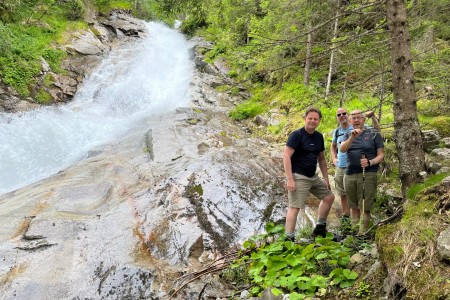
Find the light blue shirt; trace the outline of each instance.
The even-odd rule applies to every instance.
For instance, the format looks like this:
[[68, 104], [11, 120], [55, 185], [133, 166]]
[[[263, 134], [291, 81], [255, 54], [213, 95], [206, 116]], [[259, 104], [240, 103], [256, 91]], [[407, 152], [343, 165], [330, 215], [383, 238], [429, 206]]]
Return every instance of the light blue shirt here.
[[[341, 152], [340, 149], [340, 144], [342, 143], [344, 135], [354, 129], [351, 125], [346, 129], [341, 128], [343, 127], [336, 128], [338, 129], [333, 130], [332, 141], [332, 143], [337, 145], [337, 151], [338, 149], [337, 156], [337, 162], [336, 164], [338, 167], [345, 168], [347, 167], [347, 158], [346, 153]], [[336, 138], [336, 130], [338, 130], [338, 135], [336, 140]]]

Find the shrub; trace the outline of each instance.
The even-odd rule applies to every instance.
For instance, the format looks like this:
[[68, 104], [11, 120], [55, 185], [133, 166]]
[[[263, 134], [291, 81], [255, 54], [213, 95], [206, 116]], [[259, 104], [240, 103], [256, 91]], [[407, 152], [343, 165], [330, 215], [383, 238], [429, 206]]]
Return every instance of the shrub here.
[[80, 0], [69, 0], [64, 3], [65, 13], [65, 14], [68, 19], [73, 21], [78, 20], [83, 18], [85, 13], [85, 8], [84, 3]]
[[230, 110], [230, 117], [234, 119], [235, 120], [242, 120], [254, 117], [259, 114], [262, 113], [265, 109], [264, 105], [262, 103], [246, 101], [241, 104], [237, 105], [231, 112]]

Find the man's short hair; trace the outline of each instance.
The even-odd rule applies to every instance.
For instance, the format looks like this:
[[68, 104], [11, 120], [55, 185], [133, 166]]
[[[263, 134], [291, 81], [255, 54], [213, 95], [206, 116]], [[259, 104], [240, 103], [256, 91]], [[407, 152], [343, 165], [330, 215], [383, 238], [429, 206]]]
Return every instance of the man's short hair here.
[[316, 108], [311, 106], [310, 108], [309, 106], [305, 112], [304, 116], [306, 119], [306, 117], [309, 113], [314, 112], [318, 113], [319, 117], [320, 120], [322, 118], [322, 114], [320, 110]]

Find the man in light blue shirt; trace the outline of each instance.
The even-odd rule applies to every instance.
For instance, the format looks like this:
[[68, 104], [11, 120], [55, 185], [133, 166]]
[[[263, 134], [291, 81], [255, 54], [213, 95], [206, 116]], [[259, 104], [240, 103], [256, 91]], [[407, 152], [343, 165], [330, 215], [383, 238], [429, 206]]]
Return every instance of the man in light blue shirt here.
[[344, 187], [343, 181], [345, 170], [347, 166], [346, 153], [341, 152], [339, 148], [345, 133], [350, 132], [353, 128], [349, 122], [346, 110], [343, 108], [338, 108], [336, 112], [336, 119], [340, 126], [333, 131], [331, 147], [330, 146], [332, 161], [336, 167], [335, 176], [335, 186], [337, 193], [340, 198], [340, 202], [342, 211], [342, 219], [343, 223], [349, 221], [350, 211]]

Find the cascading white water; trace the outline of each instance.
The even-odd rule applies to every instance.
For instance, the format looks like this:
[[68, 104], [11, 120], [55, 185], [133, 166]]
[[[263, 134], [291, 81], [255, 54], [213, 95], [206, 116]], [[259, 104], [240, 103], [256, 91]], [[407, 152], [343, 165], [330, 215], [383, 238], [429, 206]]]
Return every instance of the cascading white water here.
[[183, 35], [158, 23], [147, 23], [148, 36], [117, 50], [113, 50], [94, 73], [87, 79], [70, 104], [57, 107], [47, 107], [20, 114], [0, 114], [0, 195], [45, 178], [69, 166], [81, 158], [92, 148], [110, 142], [119, 137], [130, 128], [139, 124], [146, 116], [170, 111], [187, 104], [189, 83], [192, 75], [192, 62], [189, 57], [188, 44]]

